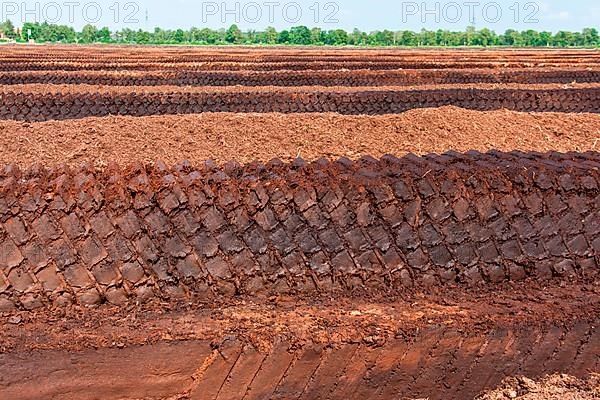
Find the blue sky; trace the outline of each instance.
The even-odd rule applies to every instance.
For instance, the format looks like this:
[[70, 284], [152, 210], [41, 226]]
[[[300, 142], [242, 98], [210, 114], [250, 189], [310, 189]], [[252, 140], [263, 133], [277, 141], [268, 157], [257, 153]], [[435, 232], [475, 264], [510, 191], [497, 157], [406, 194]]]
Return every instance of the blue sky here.
[[152, 29], [156, 26], [167, 28], [188, 28], [192, 26], [218, 28], [236, 23], [243, 29], [262, 29], [270, 25], [280, 29], [296, 25], [319, 26], [326, 29], [342, 28], [348, 30], [355, 28], [367, 31], [386, 29], [398, 30], [443, 29], [462, 30], [472, 22], [478, 28], [487, 27], [501, 33], [508, 28], [546, 30], [580, 30], [585, 27], [600, 27], [600, 3], [596, 0], [573, 0], [569, 1], [549, 0], [531, 1], [527, 0], [463, 1], [427, 0], [405, 1], [382, 0], [376, 1], [342, 0], [241, 0], [237, 1], [151, 0], [101, 0], [7, 1], [1, 0], [2, 19], [11, 19], [18, 27], [24, 21], [36, 20], [70, 24], [80, 29], [85, 23], [91, 22], [99, 26]]

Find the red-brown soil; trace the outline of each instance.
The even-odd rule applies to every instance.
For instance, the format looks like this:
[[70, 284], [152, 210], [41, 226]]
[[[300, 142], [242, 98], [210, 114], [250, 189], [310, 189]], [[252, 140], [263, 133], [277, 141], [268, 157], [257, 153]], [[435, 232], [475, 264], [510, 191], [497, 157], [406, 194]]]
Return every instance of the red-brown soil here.
[[3, 331], [0, 341], [0, 350], [5, 353], [40, 351], [59, 348], [72, 353], [88, 349], [133, 347], [167, 341], [210, 340], [234, 336], [262, 351], [269, 351], [275, 342], [283, 338], [293, 346], [301, 347], [307, 344], [334, 346], [346, 343], [364, 343], [376, 346], [398, 336], [410, 338], [429, 326], [443, 326], [467, 332], [522, 326], [543, 327], [546, 323], [570, 327], [573, 321], [596, 323], [600, 309], [600, 281], [588, 283], [566, 282], [561, 285], [550, 285], [530, 279], [522, 282], [503, 282], [493, 287], [483, 286], [457, 291], [447, 287], [439, 290], [419, 289], [411, 293], [375, 295], [341, 296], [333, 298], [330, 293], [303, 295], [290, 295], [222, 297], [194, 305], [182, 300], [164, 301], [154, 299], [138, 305], [130, 304], [126, 307], [115, 306], [107, 303], [95, 308], [72, 306], [0, 314], [0, 321]]
[[[1, 306], [8, 313], [1, 318], [0, 393], [5, 399], [90, 398], [90, 392], [104, 399], [289, 398], [416, 398], [465, 399], [497, 386], [506, 376], [539, 377], [560, 371], [581, 378], [597, 370], [600, 333], [596, 319], [599, 311], [597, 194], [599, 153], [470, 153], [420, 158], [342, 161], [335, 164], [246, 166], [227, 165], [221, 170], [207, 163], [200, 171], [182, 163], [172, 171], [159, 163], [154, 167], [102, 171], [34, 168], [23, 172], [6, 167], [2, 181]], [[269, 254], [264, 265], [252, 264]], [[398, 254], [407, 254], [406, 265]]]
[[471, 399], [494, 387], [488, 398], [596, 398], [598, 381], [587, 376], [600, 371], [600, 121], [599, 50], [452, 50], [236, 48], [93, 46], [1, 46], [0, 55], [0, 127], [0, 165], [0, 177], [0, 399], [114, 399], [125, 400], [236, 399]]
[[494, 83], [440, 84], [397, 86], [360, 86], [356, 87], [340, 86], [312, 86], [299, 88], [293, 87], [266, 86], [254, 87], [233, 86], [217, 87], [210, 86], [202, 87], [186, 87], [162, 85], [158, 86], [141, 86], [131, 87], [78, 84], [73, 85], [65, 84], [52, 85], [38, 84], [21, 84], [4, 86], [0, 88], [2, 94], [18, 93], [35, 95], [58, 94], [62, 95], [95, 93], [100, 94], [123, 94], [138, 93], [143, 94], [210, 93], [269, 93], [274, 92], [291, 93], [304, 92], [308, 93], [321, 92], [357, 93], [366, 92], [383, 92], [427, 90], [474, 89], [485, 89], [490, 90], [498, 89], [533, 90], [545, 91], [556, 89], [589, 89], [598, 90], [600, 86], [599, 82], [585, 83], [579, 83], [575, 82], [567, 84], [552, 83], [540, 84], [508, 83], [502, 84]]
[[532, 84], [549, 83], [600, 82], [600, 70], [588, 68], [572, 68], [566, 67], [553, 69], [543, 68], [517, 69], [441, 69], [425, 70], [411, 69], [389, 70], [370, 70], [264, 71], [186, 71], [179, 70], [150, 72], [133, 70], [121, 71], [78, 71], [18, 71], [0, 72], [0, 83], [5, 85], [38, 83], [45, 84], [82, 84], [124, 86], [157, 86], [164, 85], [187, 86], [230, 86], [234, 85], [253, 86], [388, 86], [414, 85], [485, 83], [528, 83]]
[[341, 157], [358, 158], [364, 155], [379, 157], [385, 154], [403, 155], [407, 153], [423, 154], [444, 152], [452, 149], [458, 151], [479, 150], [570, 151], [600, 150], [600, 115], [592, 114], [522, 113], [505, 110], [486, 112], [467, 110], [449, 106], [436, 109], [418, 109], [395, 115], [373, 116], [344, 116], [332, 113], [322, 114], [257, 114], [207, 113], [195, 115], [133, 117], [121, 116], [27, 123], [0, 120], [0, 161], [25, 167], [34, 164], [54, 165], [64, 163], [77, 165], [87, 161], [100, 167], [112, 162], [126, 164], [133, 160], [152, 162], [159, 159], [171, 165], [185, 159], [198, 165], [208, 159], [223, 163], [234, 159], [241, 163], [275, 158], [290, 161], [298, 156], [310, 161], [323, 157], [334, 159]]
[[385, 71], [406, 69], [421, 70], [446, 69], [462, 69], [466, 70], [483, 68], [492, 70], [497, 69], [527, 70], [529, 68], [542, 68], [550, 70], [566, 68], [582, 68], [593, 70], [598, 68], [597, 59], [589, 62], [558, 62], [542, 60], [530, 60], [471, 62], [450, 61], [446, 62], [407, 61], [380, 61], [377, 57], [377, 61], [313, 61], [307, 60], [287, 62], [220, 62], [205, 61], [187, 62], [115, 62], [103, 60], [97, 63], [62, 61], [35, 61], [27, 60], [10, 63], [0, 63], [0, 71], [46, 71], [50, 73], [56, 71], [118, 71], [125, 70], [155, 72], [160, 71], [264, 71], [278, 71], [284, 73], [288, 71], [328, 71], [351, 70], [378, 70]]
[[525, 377], [517, 378], [510, 378], [504, 381], [502, 387], [496, 390], [482, 396], [477, 400], [505, 400], [509, 399], [526, 400], [592, 400], [600, 398], [600, 376], [595, 374], [587, 380], [582, 380], [563, 374], [557, 374], [545, 378], [538, 382], [532, 380]]
[[573, 84], [501, 84], [436, 85], [384, 87], [272, 87], [268, 86], [250, 87], [233, 86], [191, 87], [167, 86], [134, 86], [52, 85], [37, 84], [2, 86], [0, 100], [0, 119], [9, 119], [29, 121], [61, 120], [97, 116], [120, 115], [141, 116], [152, 115], [189, 114], [211, 112], [261, 113], [266, 112], [302, 113], [336, 112], [342, 114], [358, 115], [362, 114], [373, 115], [397, 113], [416, 108], [432, 108], [450, 105], [479, 110], [509, 109], [518, 111], [559, 112], [600, 112], [600, 83]]
[[161, 162], [149, 167], [139, 163], [121, 168], [116, 163], [101, 171], [88, 165], [75, 169], [34, 167], [25, 171], [9, 165], [0, 173], [0, 218], [3, 233], [0, 243], [0, 311], [29, 310], [71, 304], [95, 305], [104, 302], [119, 305], [156, 298], [169, 300], [184, 299], [192, 305], [243, 294], [267, 296], [271, 294], [344, 293], [394, 294], [446, 285], [457, 288], [531, 279], [543, 282], [586, 281], [597, 277], [600, 227], [598, 216], [600, 153], [503, 153], [495, 151], [484, 154], [472, 151], [464, 154], [454, 152], [443, 155], [367, 158], [351, 160], [281, 163], [226, 164], [221, 168], [211, 163], [196, 166], [183, 162], [169, 168]]
[[17, 314], [2, 320], [0, 367], [1, 376], [0, 395], [6, 400], [49, 398], [87, 399], [91, 392], [102, 399], [259, 398], [333, 399], [394, 398], [466, 399], [497, 386], [505, 376], [524, 376], [535, 378], [560, 371], [582, 378], [597, 368], [597, 348], [600, 344], [597, 320], [600, 298], [597, 286], [570, 285], [547, 288], [529, 282], [470, 292], [412, 296], [404, 298], [338, 299], [275, 296], [266, 303], [243, 297], [232, 302], [207, 304], [201, 309], [184, 305], [152, 303], [128, 310], [103, 307], [94, 312], [72, 309]]
[[147, 47], [113, 46], [104, 48], [91, 46], [72, 47], [66, 46], [38, 46], [34, 51], [25, 46], [5, 46], [0, 69], [9, 71], [28, 70], [111, 70], [135, 69], [149, 71], [166, 70], [290, 70], [390, 69], [473, 68], [549, 68], [574, 66], [590, 68], [597, 68], [600, 52], [593, 50], [454, 50], [433, 49], [422, 51], [395, 49], [331, 49], [249, 48]]

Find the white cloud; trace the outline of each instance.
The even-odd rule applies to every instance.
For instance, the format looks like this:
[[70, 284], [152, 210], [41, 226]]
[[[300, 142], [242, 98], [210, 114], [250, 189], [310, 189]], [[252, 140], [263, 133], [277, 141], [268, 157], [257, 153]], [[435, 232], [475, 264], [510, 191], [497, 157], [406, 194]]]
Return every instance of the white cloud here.
[[560, 12], [548, 14], [543, 17], [546, 19], [563, 21], [571, 19], [571, 14], [567, 11], [560, 11]]
[[542, 1], [541, 1], [536, 4], [539, 6], [540, 11], [544, 13], [548, 13], [549, 12], [551, 7], [549, 3]]

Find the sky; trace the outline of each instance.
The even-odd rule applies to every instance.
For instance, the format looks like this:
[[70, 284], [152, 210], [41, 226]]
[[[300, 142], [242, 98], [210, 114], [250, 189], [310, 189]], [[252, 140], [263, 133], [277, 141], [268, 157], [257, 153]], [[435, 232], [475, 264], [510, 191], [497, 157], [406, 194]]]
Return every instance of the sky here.
[[428, 0], [405, 1], [401, 0], [247, 0], [232, 1], [156, 0], [75, 0], [34, 1], [28, 0], [8, 1], [0, 0], [2, 20], [10, 19], [18, 26], [27, 21], [34, 21], [67, 24], [79, 29], [87, 23], [118, 29], [124, 28], [153, 30], [156, 26], [169, 29], [197, 27], [222, 28], [235, 23], [243, 30], [260, 30], [272, 25], [280, 30], [297, 25], [316, 26], [326, 29], [358, 29], [368, 31], [388, 29], [393, 30], [405, 30], [438, 29], [463, 30], [472, 23], [478, 29], [486, 27], [500, 33], [509, 28], [556, 31], [561, 30], [579, 31], [586, 27], [600, 28], [600, 2], [596, 0], [572, 0], [568, 1], [550, 0], [531, 1], [527, 0], [464, 1]]

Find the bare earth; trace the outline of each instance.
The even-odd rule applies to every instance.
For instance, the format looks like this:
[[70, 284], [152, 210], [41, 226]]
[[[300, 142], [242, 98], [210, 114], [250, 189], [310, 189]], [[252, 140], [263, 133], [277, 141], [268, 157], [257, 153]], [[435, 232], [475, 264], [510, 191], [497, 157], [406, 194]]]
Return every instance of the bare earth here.
[[508, 399], [531, 400], [591, 400], [600, 398], [600, 375], [592, 375], [590, 379], [586, 381], [562, 374], [557, 374], [546, 378], [538, 382], [525, 378], [509, 378], [503, 382], [503, 386], [480, 397], [479, 400], [501, 400]]
[[416, 154], [439, 153], [452, 149], [458, 151], [478, 150], [567, 151], [600, 150], [600, 114], [524, 113], [505, 110], [482, 112], [449, 106], [436, 109], [418, 109], [395, 115], [371, 116], [346, 116], [332, 113], [320, 114], [246, 114], [222, 113], [137, 117], [94, 117], [77, 120], [28, 123], [12, 121], [0, 121], [0, 162], [25, 166], [37, 163], [48, 165], [66, 163], [74, 165], [89, 161], [101, 167], [112, 161], [123, 165], [135, 160], [150, 162], [159, 158], [170, 165], [184, 159], [198, 164], [209, 158], [221, 163], [234, 159], [241, 163], [257, 160], [265, 161], [277, 157], [288, 161], [298, 156], [308, 160], [326, 157], [335, 159], [344, 156], [355, 159], [363, 155], [379, 157], [385, 154], [402, 155], [411, 152]]
[[[16, 164], [29, 173], [5, 165], [0, 172], [0, 400], [367, 399], [600, 400], [600, 50], [442, 50], [147, 46], [53, 46], [0, 45], [0, 164]], [[210, 158], [218, 163], [329, 158], [439, 153], [500, 150], [489, 156], [468, 154], [457, 164], [450, 157], [407, 157], [402, 161], [324, 163], [241, 167], [195, 168]], [[137, 163], [157, 160], [181, 166], [170, 170], [161, 163], [143, 169]], [[533, 154], [552, 151], [576, 154]], [[503, 154], [517, 149], [528, 154]]]

